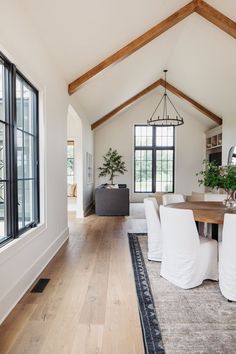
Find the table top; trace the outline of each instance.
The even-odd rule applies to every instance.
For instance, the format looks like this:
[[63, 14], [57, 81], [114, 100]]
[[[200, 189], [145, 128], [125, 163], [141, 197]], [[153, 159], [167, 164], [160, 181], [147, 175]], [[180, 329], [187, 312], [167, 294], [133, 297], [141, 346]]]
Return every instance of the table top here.
[[170, 204], [167, 206], [170, 207], [180, 209], [189, 209], [193, 211], [195, 221], [214, 224], [223, 224], [224, 218], [224, 214], [227, 213], [235, 213], [236, 215], [236, 210], [229, 209], [224, 206], [222, 202], [208, 202], [202, 201], [200, 202], [186, 202]]

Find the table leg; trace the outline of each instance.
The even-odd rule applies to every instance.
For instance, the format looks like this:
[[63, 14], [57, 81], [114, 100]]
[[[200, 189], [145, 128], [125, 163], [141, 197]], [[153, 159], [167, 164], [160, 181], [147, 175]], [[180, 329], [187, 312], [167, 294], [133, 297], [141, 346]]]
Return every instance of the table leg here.
[[212, 239], [216, 239], [214, 240], [218, 241], [218, 224], [212, 224]]

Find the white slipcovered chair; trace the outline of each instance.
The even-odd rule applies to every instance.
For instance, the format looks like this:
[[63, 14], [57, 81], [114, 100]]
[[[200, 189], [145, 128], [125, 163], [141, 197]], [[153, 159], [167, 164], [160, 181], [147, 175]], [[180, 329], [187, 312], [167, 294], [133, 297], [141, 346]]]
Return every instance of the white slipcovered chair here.
[[222, 242], [219, 243], [219, 283], [220, 289], [224, 297], [232, 301], [236, 301], [236, 214], [225, 214], [224, 221], [222, 238]]
[[217, 242], [203, 237], [199, 236], [193, 216], [193, 212], [190, 210], [184, 210], [160, 206], [160, 213], [162, 229], [163, 247], [161, 270], [161, 276], [177, 286], [184, 289], [188, 289], [198, 286], [206, 279], [218, 280], [217, 253]]
[[[223, 202], [227, 197], [227, 195], [226, 194], [212, 193], [205, 193], [204, 198], [205, 201], [212, 202]], [[208, 224], [205, 233], [209, 236], [207, 237], [211, 237], [212, 231], [212, 225]], [[218, 228], [218, 240], [221, 240], [222, 238], [222, 225], [219, 225]]]
[[168, 205], [168, 204], [184, 202], [185, 200], [183, 195], [182, 194], [168, 193], [169, 194], [164, 194], [162, 197], [163, 201], [163, 205]]
[[190, 202], [197, 202], [206, 200], [204, 198], [204, 193], [199, 192], [195, 192], [193, 191], [191, 195], [187, 196], [187, 201]]
[[148, 259], [154, 261], [161, 261], [162, 257], [162, 243], [161, 228], [159, 214], [159, 208], [157, 203], [156, 198], [152, 197], [153, 198], [145, 198], [144, 200], [145, 212], [147, 222], [148, 238]]
[[209, 193], [208, 193], [205, 193], [204, 198], [205, 201], [214, 202], [223, 202], [226, 198], [227, 197], [226, 194]]

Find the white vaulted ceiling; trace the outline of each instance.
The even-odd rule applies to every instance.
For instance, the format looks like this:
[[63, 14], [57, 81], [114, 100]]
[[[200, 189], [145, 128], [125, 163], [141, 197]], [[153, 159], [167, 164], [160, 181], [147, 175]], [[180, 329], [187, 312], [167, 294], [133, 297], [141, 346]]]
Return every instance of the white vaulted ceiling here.
[[[206, 20], [194, 13], [142, 48], [127, 58], [107, 68], [81, 86], [75, 95], [92, 123], [161, 77], [163, 68], [169, 69], [168, 78], [169, 82], [210, 110], [223, 118], [227, 114], [236, 114], [235, 94], [236, 90], [236, 40]], [[68, 84], [110, 55], [164, 19], [189, 2], [182, 0], [165, 1], [161, 0], [102, 0], [98, 1], [66, 0], [40, 0], [22, 0], [24, 11], [28, 15], [63, 76]], [[205, 1], [232, 19], [236, 22], [236, 0], [207, 0]], [[180, 110], [188, 111], [187, 105], [179, 100], [174, 98]], [[191, 109], [191, 113], [199, 120], [203, 116], [195, 110]], [[207, 126], [210, 121], [205, 117]]]

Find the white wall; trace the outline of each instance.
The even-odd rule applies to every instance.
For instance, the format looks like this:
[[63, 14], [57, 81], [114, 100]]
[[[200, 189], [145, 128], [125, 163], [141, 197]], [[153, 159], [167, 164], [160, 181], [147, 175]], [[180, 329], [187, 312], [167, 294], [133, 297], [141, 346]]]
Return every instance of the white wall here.
[[83, 152], [82, 129], [82, 122], [80, 118], [76, 112], [70, 104], [68, 111], [67, 122], [67, 140], [71, 140], [74, 141], [74, 182], [77, 186], [76, 191], [77, 196], [76, 201], [76, 215], [79, 219], [84, 216], [83, 193]]
[[72, 115], [69, 109], [67, 119], [67, 140], [70, 141], [74, 141], [74, 159], [75, 157], [74, 164], [74, 183], [77, 183], [79, 176], [79, 170], [80, 166], [79, 161], [80, 163], [79, 158], [82, 158], [82, 154], [81, 150], [82, 146], [82, 131], [81, 122], [79, 116], [77, 116], [73, 114]]
[[88, 152], [92, 154], [93, 157], [94, 155], [94, 135], [92, 131], [91, 130], [91, 125], [88, 120], [76, 97], [76, 95], [70, 97], [70, 100], [71, 104], [76, 111], [78, 115], [81, 120], [82, 126], [82, 143], [83, 165], [83, 214], [85, 215], [91, 205], [93, 201], [94, 187], [94, 183], [90, 184], [87, 183], [87, 174], [86, 165], [86, 153]]
[[[95, 170], [96, 178], [95, 182], [96, 186], [102, 183], [108, 182], [108, 178], [98, 178], [98, 172], [97, 168], [102, 165], [103, 160], [102, 157], [107, 151], [109, 147], [116, 149], [123, 156], [126, 163], [128, 172], [124, 175], [119, 176], [115, 179], [115, 183], [126, 183], [130, 189], [131, 195], [131, 201], [142, 201], [146, 194], [133, 192], [133, 166], [134, 124], [144, 124], [156, 105], [158, 100], [156, 93], [149, 95], [142, 99], [125, 111], [119, 114], [105, 124], [95, 130]], [[205, 157], [205, 135], [206, 125], [197, 119], [185, 113], [185, 125], [176, 128], [176, 158], [175, 171], [176, 175], [175, 186], [175, 191], [186, 194], [191, 194], [192, 191], [200, 191], [203, 189], [198, 186], [196, 174], [202, 167], [202, 162]]]
[[[0, 49], [25, 75], [38, 89], [40, 94], [40, 177], [41, 225], [4, 246], [0, 250], [0, 322], [3, 320], [55, 253], [68, 238], [66, 186], [66, 151], [67, 129], [67, 114], [69, 103], [74, 101], [68, 96], [66, 84], [57, 68], [40, 43], [40, 40], [34, 32], [34, 27], [32, 23], [27, 23], [28, 19], [23, 12], [20, 2], [14, 1], [6, 1], [1, 3], [0, 20]], [[87, 128], [88, 143], [92, 150], [92, 135]], [[85, 201], [89, 204], [90, 188], [85, 193]], [[76, 111], [79, 109], [73, 105]]]
[[75, 183], [77, 183], [77, 209], [76, 216], [80, 218], [84, 216], [91, 205], [93, 201], [93, 197], [94, 183], [90, 184], [87, 184], [86, 171], [86, 151], [94, 155], [93, 146], [93, 134], [89, 123], [75, 99], [71, 99], [73, 105], [77, 107], [77, 113], [71, 105], [70, 105], [68, 113], [67, 126], [67, 138], [75, 141]]

